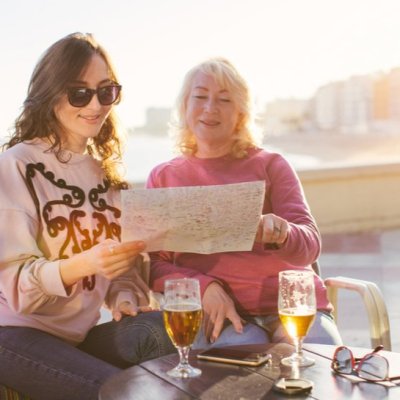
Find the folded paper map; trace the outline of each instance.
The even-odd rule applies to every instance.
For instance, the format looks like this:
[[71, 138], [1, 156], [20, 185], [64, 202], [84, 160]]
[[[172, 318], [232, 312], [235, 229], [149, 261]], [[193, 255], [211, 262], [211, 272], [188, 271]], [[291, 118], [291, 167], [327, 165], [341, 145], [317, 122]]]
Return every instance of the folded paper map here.
[[240, 251], [248, 251], [252, 249], [262, 211], [265, 189], [265, 181], [248, 182], [232, 184], [203, 186], [125, 190], [121, 191], [122, 224], [122, 240], [144, 240], [147, 244], [146, 251], [155, 251], [159, 250], [207, 254], [219, 252]]

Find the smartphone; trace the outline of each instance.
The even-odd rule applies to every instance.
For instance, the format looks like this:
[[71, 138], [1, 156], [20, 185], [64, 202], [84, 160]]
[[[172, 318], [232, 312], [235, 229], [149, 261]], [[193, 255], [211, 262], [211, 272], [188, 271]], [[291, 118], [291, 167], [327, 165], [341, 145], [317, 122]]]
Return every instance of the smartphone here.
[[201, 352], [197, 354], [197, 358], [201, 360], [205, 360], [219, 362], [241, 365], [254, 366], [258, 366], [271, 360], [272, 360], [271, 354], [266, 351], [260, 352], [256, 352], [249, 350], [224, 347], [219, 348], [215, 347]]

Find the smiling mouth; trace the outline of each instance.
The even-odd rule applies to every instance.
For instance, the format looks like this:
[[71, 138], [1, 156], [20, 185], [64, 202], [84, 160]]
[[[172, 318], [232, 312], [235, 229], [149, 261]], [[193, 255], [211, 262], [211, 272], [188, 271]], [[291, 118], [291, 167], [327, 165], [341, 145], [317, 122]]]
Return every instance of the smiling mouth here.
[[100, 115], [95, 115], [97, 116], [82, 116], [80, 117], [86, 121], [91, 122], [95, 122], [99, 120], [100, 119]]
[[86, 122], [89, 124], [96, 124], [100, 122], [101, 120], [100, 115], [87, 116], [81, 115], [81, 118]]
[[204, 120], [200, 120], [201, 123], [207, 126], [214, 127], [212, 126], [217, 126], [221, 123], [218, 121], [212, 121]]

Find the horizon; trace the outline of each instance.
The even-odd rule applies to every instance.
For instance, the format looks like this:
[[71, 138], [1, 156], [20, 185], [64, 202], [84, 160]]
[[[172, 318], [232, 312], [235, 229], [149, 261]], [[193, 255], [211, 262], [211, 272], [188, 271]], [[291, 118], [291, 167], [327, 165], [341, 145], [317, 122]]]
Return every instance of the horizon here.
[[5, 39], [0, 44], [3, 61], [0, 66], [7, 95], [0, 97], [0, 137], [4, 136], [19, 113], [33, 68], [43, 52], [58, 39], [74, 31], [91, 32], [110, 54], [116, 67], [123, 89], [123, 99], [116, 111], [126, 129], [144, 125], [146, 109], [152, 107], [172, 108], [186, 70], [202, 60], [214, 56], [224, 56], [232, 61], [247, 81], [252, 90], [257, 109], [262, 109], [267, 102], [282, 98], [310, 98], [320, 86], [354, 76], [384, 72], [400, 66], [400, 53], [397, 42], [400, 35], [400, 25], [397, 20], [400, 4], [395, 0], [361, 0], [326, 2], [318, 0], [282, 0], [278, 3], [267, 0], [205, 0], [201, 1], [167, 0], [120, 0], [114, 4], [106, 0], [70, 1], [66, 4], [49, 0], [22, 1], [4, 0], [0, 17], [0, 32]]

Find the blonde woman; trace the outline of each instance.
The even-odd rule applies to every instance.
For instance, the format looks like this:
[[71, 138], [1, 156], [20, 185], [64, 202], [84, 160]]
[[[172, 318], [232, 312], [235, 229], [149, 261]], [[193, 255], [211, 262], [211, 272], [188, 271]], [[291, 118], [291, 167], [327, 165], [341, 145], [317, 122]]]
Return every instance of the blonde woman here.
[[[173, 277], [194, 277], [200, 280], [204, 313], [203, 333], [198, 337], [195, 347], [201, 348], [237, 344], [288, 341], [279, 320], [277, 308], [279, 272], [286, 269], [312, 270], [311, 264], [318, 258], [320, 251], [320, 235], [314, 219], [311, 214], [296, 173], [282, 155], [261, 149], [257, 143], [252, 126], [251, 101], [247, 84], [232, 63], [222, 58], [213, 58], [193, 67], [186, 75], [176, 106], [172, 127], [177, 138], [177, 146], [181, 155], [154, 168], [148, 179], [147, 188], [224, 184], [265, 180], [265, 199], [258, 233], [252, 251], [219, 253], [207, 255], [164, 252], [152, 253], [152, 286], [157, 291], [162, 291], [164, 280]], [[326, 290], [320, 277], [315, 275], [318, 313], [314, 324], [307, 337], [308, 341], [322, 343], [342, 343], [331, 315], [331, 305], [327, 299]]]

